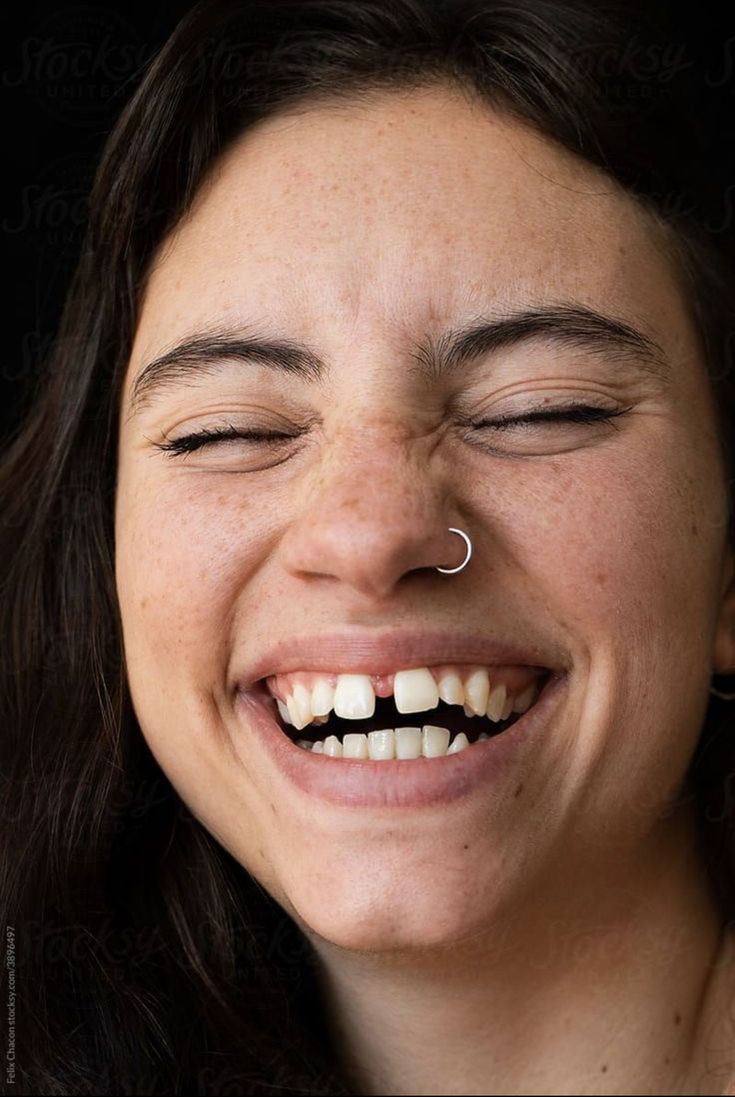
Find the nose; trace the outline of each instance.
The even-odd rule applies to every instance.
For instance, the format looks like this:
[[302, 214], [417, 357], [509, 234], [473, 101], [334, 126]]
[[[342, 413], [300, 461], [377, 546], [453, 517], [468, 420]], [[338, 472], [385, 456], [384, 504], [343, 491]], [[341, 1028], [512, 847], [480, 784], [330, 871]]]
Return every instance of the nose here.
[[424, 569], [439, 581], [447, 581], [434, 567], [458, 567], [468, 555], [465, 540], [449, 530], [451, 526], [467, 529], [467, 522], [458, 514], [452, 497], [456, 489], [447, 470], [428, 456], [425, 447], [382, 435], [349, 446], [349, 452], [334, 453], [320, 471], [299, 512], [281, 542], [282, 559], [292, 575], [335, 579], [374, 600], [388, 599], [405, 575]]

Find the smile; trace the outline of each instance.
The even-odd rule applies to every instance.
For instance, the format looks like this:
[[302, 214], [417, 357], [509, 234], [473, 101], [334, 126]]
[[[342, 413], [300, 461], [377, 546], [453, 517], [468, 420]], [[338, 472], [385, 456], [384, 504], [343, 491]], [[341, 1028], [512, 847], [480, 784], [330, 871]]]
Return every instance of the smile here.
[[[432, 667], [412, 667], [381, 675], [300, 671], [269, 676], [264, 684], [276, 703], [282, 730], [302, 749], [327, 758], [368, 759], [373, 761], [408, 760], [452, 755], [499, 735], [511, 727], [534, 705], [551, 672], [537, 667], [488, 667], [444, 664]], [[419, 713], [432, 713], [431, 721], [401, 719]]]
[[[406, 716], [398, 713], [388, 675], [378, 685], [374, 709], [372, 717], [336, 716], [334, 710], [315, 718], [297, 729], [279, 713], [279, 700], [288, 715], [288, 705], [274, 695], [264, 679], [237, 693], [237, 707], [246, 725], [290, 784], [310, 797], [341, 806], [386, 809], [425, 808], [465, 798], [475, 790], [484, 798], [492, 791], [513, 798], [531, 757], [536, 757], [539, 737], [547, 731], [564, 697], [569, 676], [563, 671], [518, 666], [501, 668], [507, 695], [498, 721], [478, 714], [467, 716], [467, 683], [473, 689], [478, 667], [466, 668], [467, 673], [458, 675], [466, 690], [464, 703], [438, 700], [427, 723], [417, 720], [406, 735]], [[525, 713], [512, 712], [502, 720], [512, 695], [515, 705], [529, 704]], [[241, 747], [244, 764], [251, 765], [251, 747], [246, 738]], [[501, 667], [488, 669], [488, 706], [491, 694], [490, 673], [500, 676]], [[532, 683], [535, 700], [530, 701], [527, 691]], [[423, 673], [413, 683], [428, 682]], [[435, 674], [427, 667], [410, 669]], [[321, 670], [320, 677], [339, 679]], [[414, 711], [420, 711], [417, 691]], [[332, 683], [337, 701], [337, 680]], [[520, 688], [509, 691], [511, 681]], [[398, 703], [402, 705], [399, 679]]]

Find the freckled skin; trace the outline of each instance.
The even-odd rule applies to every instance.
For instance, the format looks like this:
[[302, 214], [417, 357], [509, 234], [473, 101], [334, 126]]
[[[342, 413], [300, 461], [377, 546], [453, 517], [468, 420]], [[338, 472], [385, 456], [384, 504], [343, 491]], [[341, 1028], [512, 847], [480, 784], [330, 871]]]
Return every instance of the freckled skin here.
[[[159, 253], [145, 294], [124, 391], [149, 358], [202, 325], [255, 318], [313, 346], [333, 363], [331, 375], [320, 387], [238, 366], [168, 390], [133, 418], [122, 415], [116, 514], [117, 581], [133, 700], [145, 739], [182, 797], [222, 844], [321, 941], [350, 950], [437, 948], [504, 925], [532, 941], [545, 917], [584, 891], [612, 917], [628, 909], [628, 895], [648, 887], [663, 849], [672, 849], [689, 822], [661, 814], [680, 786], [702, 725], [711, 673], [735, 664], [733, 566], [725, 541], [725, 487], [705, 372], [680, 285], [657, 229], [609, 179], [528, 129], [448, 92], [435, 91], [269, 120], [241, 138], [218, 166], [190, 214]], [[393, 817], [317, 804], [288, 787], [234, 708], [230, 677], [276, 637], [345, 623], [458, 625], [494, 636], [546, 637], [568, 654], [573, 669], [561, 713], [498, 793]], [[635, 324], [660, 344], [673, 366], [672, 385], [621, 378], [589, 356], [536, 343], [495, 355], [463, 375], [431, 385], [411, 371], [411, 342], [510, 305], [575, 300]], [[606, 399], [634, 407], [616, 426], [549, 427], [530, 435], [490, 439], [495, 452], [465, 442], [451, 419], [454, 400], [477, 417], [521, 412], [543, 396]], [[236, 445], [176, 460], [154, 450], [151, 440], [199, 428], [223, 414], [263, 429], [313, 425], [279, 464]], [[471, 566], [450, 581], [431, 569], [447, 560], [450, 524], [469, 530], [475, 547]]]

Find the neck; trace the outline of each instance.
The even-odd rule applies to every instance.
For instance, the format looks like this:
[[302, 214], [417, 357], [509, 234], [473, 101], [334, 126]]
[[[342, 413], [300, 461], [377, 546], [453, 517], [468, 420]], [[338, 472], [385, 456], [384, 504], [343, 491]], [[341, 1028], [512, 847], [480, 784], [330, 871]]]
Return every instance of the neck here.
[[732, 1049], [735, 1034], [712, 1030], [725, 1002], [734, 1004], [735, 968], [720, 914], [703, 873], [696, 850], [693, 818], [690, 809], [682, 816], [668, 818], [638, 858], [613, 861], [601, 851], [563, 878], [560, 871], [539, 882], [513, 909], [481, 931], [439, 950], [360, 953], [337, 948], [320, 939], [314, 941], [321, 965], [324, 994], [342, 1064], [357, 1093], [396, 1094], [726, 1093], [731, 1077], [713, 1075], [712, 1040]]

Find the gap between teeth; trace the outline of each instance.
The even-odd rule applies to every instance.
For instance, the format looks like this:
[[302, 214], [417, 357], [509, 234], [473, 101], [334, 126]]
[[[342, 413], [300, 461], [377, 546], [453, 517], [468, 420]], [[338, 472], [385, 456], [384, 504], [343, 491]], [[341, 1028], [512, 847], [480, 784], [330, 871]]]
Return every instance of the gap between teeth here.
[[[508, 694], [504, 682], [491, 687], [489, 672], [483, 668], [473, 671], [463, 683], [458, 673], [446, 673], [436, 680], [428, 668], [415, 668], [396, 672], [394, 676], [393, 697], [396, 708], [402, 715], [436, 709], [440, 700], [450, 704], [462, 704], [466, 716], [484, 716], [494, 722], [505, 720], [513, 713], [524, 713], [536, 699], [540, 684], [535, 680], [514, 697]], [[296, 682], [285, 703], [276, 696], [278, 710], [283, 721], [299, 731], [310, 724], [325, 724], [332, 710], [337, 717], [356, 720], [373, 717], [375, 710], [375, 694], [369, 674], [340, 674], [334, 687], [326, 677], [318, 678], [311, 691], [301, 682]]]

